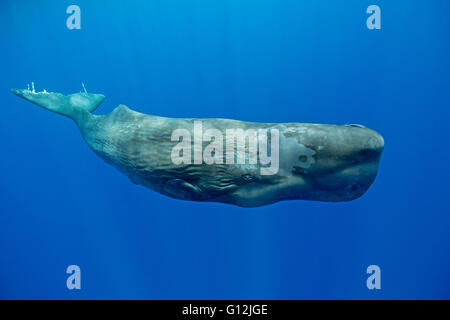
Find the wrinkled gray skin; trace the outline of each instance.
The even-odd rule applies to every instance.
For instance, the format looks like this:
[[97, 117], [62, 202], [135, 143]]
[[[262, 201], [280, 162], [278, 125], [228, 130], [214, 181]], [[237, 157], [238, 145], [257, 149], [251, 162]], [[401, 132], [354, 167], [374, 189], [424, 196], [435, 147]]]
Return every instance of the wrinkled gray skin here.
[[[106, 98], [101, 94], [79, 93], [66, 96], [58, 93], [34, 93], [28, 90], [12, 89], [13, 93], [48, 110], [67, 116], [75, 121], [87, 143], [97, 155], [129, 177], [131, 181], [171, 197], [185, 200], [221, 202], [246, 207], [257, 207], [285, 200], [347, 201], [361, 197], [373, 182], [376, 176], [384, 143], [382, 136], [370, 129], [357, 125], [332, 125], [293, 123], [255, 123], [224, 119], [194, 119], [168, 118], [138, 113], [121, 104], [108, 115], [94, 115], [90, 113]], [[171, 135], [174, 130], [180, 128], [188, 129], [193, 137], [193, 120], [203, 120], [203, 132], [209, 128], [216, 128], [223, 132], [229, 128], [254, 129], [265, 129], [276, 128], [280, 131], [279, 148], [279, 172], [274, 175], [260, 175], [260, 165], [218, 164], [208, 165], [204, 164], [174, 165], [171, 159], [171, 150], [179, 141], [171, 141]]]

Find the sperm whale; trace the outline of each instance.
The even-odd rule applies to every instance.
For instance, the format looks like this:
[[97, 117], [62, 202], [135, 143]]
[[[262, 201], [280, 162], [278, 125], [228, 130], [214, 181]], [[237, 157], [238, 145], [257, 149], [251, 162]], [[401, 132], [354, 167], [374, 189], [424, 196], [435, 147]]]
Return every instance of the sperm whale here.
[[243, 207], [257, 207], [285, 200], [309, 200], [333, 202], [353, 200], [363, 195], [374, 181], [377, 174], [384, 145], [383, 137], [375, 131], [360, 125], [339, 125], [296, 123], [261, 123], [224, 119], [169, 118], [145, 114], [134, 111], [123, 105], [119, 105], [110, 114], [96, 115], [92, 113], [105, 99], [105, 95], [83, 92], [66, 95], [55, 92], [35, 92], [33, 83], [33, 89], [10, 89], [14, 94], [50, 111], [69, 117], [76, 123], [85, 141], [98, 156], [127, 176], [130, 181], [176, 199], [227, 203]]

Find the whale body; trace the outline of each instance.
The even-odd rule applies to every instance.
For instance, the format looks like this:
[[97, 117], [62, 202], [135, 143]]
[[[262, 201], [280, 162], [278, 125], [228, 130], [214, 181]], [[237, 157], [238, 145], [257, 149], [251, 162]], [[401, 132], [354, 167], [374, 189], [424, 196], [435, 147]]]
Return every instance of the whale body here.
[[[11, 89], [13, 93], [46, 109], [71, 118], [78, 126], [85, 141], [98, 156], [129, 177], [132, 182], [146, 187], [170, 197], [184, 200], [218, 202], [231, 204], [243, 207], [257, 207], [285, 200], [311, 200], [332, 202], [353, 200], [364, 194], [376, 178], [385, 141], [379, 133], [360, 125], [334, 125], [299, 123], [261, 123], [224, 119], [169, 118], [144, 114], [134, 111], [123, 105], [119, 105], [110, 114], [98, 115], [91, 114], [105, 99], [104, 95], [84, 92], [68, 95], [52, 92], [37, 92], [26, 89]], [[237, 129], [247, 132], [264, 130], [273, 133], [268, 137], [267, 148], [272, 157], [277, 153], [277, 166], [268, 174], [261, 174], [269, 166], [259, 161], [250, 164], [248, 152], [250, 145], [243, 150], [235, 146], [233, 150], [248, 161], [244, 163], [228, 163], [225, 155], [218, 154], [219, 147], [210, 154], [215, 159], [213, 164], [203, 160], [194, 159], [184, 151], [185, 161], [180, 163], [173, 159], [175, 149], [181, 142], [173, 137], [175, 130], [180, 129], [194, 137], [198, 136], [194, 127], [200, 123], [203, 131], [224, 133], [231, 129]], [[228, 147], [228, 138], [225, 134], [222, 141], [215, 141]], [[200, 152], [209, 145], [206, 141], [200, 141]], [[277, 141], [277, 150], [272, 148]], [[192, 151], [195, 157], [195, 145]], [[278, 134], [276, 142], [274, 133]]]

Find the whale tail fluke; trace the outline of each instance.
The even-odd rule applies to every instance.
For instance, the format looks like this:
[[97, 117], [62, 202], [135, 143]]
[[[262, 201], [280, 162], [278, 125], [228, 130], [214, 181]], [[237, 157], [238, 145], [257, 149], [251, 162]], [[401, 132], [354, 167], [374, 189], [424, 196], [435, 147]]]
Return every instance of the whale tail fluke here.
[[11, 89], [12, 92], [18, 96], [35, 104], [53, 112], [66, 116], [75, 120], [78, 120], [81, 115], [92, 112], [104, 101], [105, 96], [101, 94], [96, 94], [84, 92], [76, 93], [68, 95], [64, 95], [60, 93], [43, 91], [41, 92], [35, 92], [33, 84], [33, 90], [25, 89]]

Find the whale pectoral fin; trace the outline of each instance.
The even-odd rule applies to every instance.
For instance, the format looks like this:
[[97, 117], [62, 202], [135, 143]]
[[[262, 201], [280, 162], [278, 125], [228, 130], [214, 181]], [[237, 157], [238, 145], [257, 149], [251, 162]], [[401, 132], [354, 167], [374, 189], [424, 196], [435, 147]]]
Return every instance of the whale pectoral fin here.
[[199, 188], [181, 179], [172, 179], [167, 181], [164, 185], [164, 191], [167, 195], [177, 199], [188, 200], [199, 200], [201, 192]]

